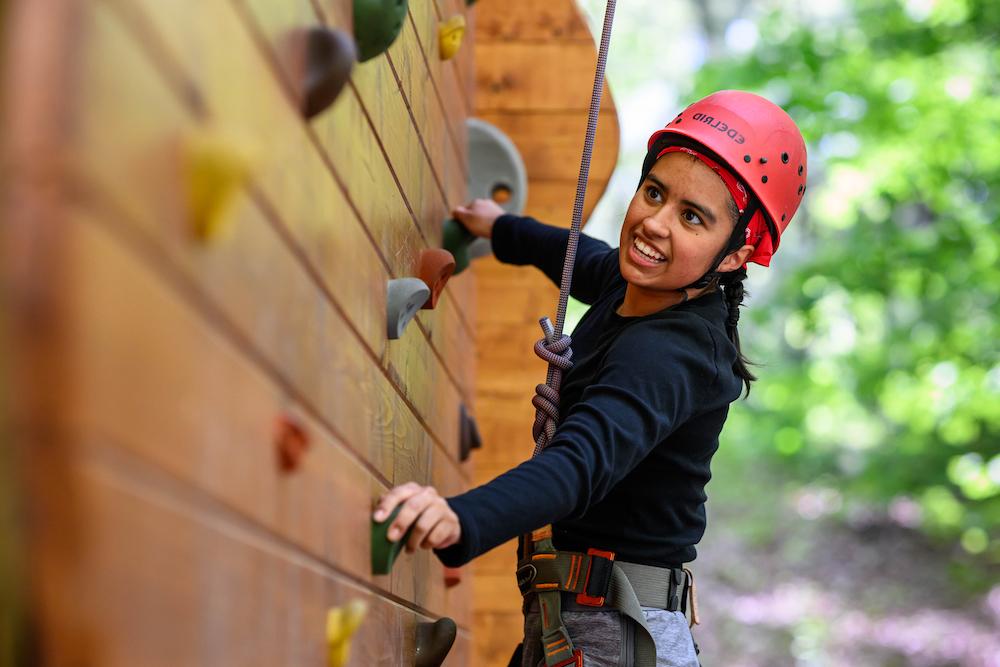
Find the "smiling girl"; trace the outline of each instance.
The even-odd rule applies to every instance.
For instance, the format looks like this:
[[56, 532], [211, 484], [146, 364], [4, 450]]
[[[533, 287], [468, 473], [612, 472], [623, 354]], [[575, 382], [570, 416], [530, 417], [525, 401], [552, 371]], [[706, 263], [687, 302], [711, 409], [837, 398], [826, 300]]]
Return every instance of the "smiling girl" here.
[[[729, 406], [755, 380], [741, 351], [737, 329], [747, 261], [767, 266], [806, 189], [806, 152], [803, 140], [791, 117], [767, 99], [745, 92], [723, 90], [695, 103], [650, 137], [639, 185], [625, 216], [617, 249], [582, 234], [570, 294], [590, 307], [573, 332], [573, 366], [564, 376], [560, 400], [560, 422], [554, 438], [539, 455], [476, 489], [444, 500], [433, 488], [410, 483], [391, 489], [379, 501], [373, 518], [383, 521], [397, 505], [403, 505], [389, 532], [397, 540], [413, 527], [406, 548], [433, 548], [444, 565], [457, 566], [508, 540], [551, 524], [551, 532], [534, 538], [555, 545], [552, 551], [533, 551], [535, 540], [521, 540], [517, 581], [524, 595], [525, 635], [522, 652], [511, 664], [612, 666], [697, 665], [696, 650], [685, 615], [691, 580], [684, 565], [693, 560], [706, 525], [705, 488]], [[490, 200], [478, 199], [453, 211], [474, 235], [491, 238], [496, 258], [505, 263], [536, 266], [559, 285], [569, 231], [505, 213]], [[555, 606], [542, 592], [561, 591]]]

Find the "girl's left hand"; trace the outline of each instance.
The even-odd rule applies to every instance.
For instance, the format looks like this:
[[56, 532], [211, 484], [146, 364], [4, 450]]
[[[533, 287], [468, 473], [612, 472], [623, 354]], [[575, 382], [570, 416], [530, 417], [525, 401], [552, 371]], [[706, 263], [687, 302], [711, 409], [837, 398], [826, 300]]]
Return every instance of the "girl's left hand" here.
[[389, 540], [396, 541], [406, 534], [411, 525], [415, 526], [405, 547], [410, 554], [418, 548], [437, 549], [444, 548], [458, 543], [461, 537], [461, 526], [457, 515], [433, 487], [419, 485], [413, 481], [393, 488], [379, 499], [373, 515], [374, 521], [384, 521], [398, 505], [402, 504], [402, 508], [390, 527], [388, 533]]

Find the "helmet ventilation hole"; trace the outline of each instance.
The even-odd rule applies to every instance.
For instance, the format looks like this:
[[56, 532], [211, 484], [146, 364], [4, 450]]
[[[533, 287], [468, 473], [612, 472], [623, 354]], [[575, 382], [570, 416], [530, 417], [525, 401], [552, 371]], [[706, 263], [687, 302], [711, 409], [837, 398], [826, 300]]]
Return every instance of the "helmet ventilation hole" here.
[[759, 160], [760, 164], [767, 164], [768, 161], [766, 157], [761, 157]]
[[744, 161], [747, 163], [751, 162], [752, 157], [748, 154], [746, 155], [744, 155]]
[[801, 176], [803, 172], [803, 166], [801, 165], [799, 165], [798, 170], [798, 175], [800, 175]]
[[801, 195], [803, 194], [804, 188], [801, 184], [798, 189], [798, 194]]
[[786, 219], [786, 214], [782, 214], [781, 219], [781, 220], [783, 223]]
[[783, 152], [781, 155], [781, 159], [784, 164], [787, 164], [789, 161], [789, 157], [787, 152]]
[[765, 175], [764, 174], [761, 178], [762, 183], [767, 183], [768, 181], [768, 177]]

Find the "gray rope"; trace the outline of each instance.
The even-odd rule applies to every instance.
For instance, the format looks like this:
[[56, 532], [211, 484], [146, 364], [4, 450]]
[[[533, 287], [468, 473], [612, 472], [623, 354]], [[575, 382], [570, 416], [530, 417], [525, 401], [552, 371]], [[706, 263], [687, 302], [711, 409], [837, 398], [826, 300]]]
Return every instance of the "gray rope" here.
[[556, 321], [554, 328], [547, 316], [541, 318], [539, 322], [545, 337], [535, 344], [535, 353], [549, 363], [546, 382], [536, 386], [536, 395], [531, 402], [537, 409], [532, 431], [535, 442], [533, 457], [538, 455], [553, 438], [557, 425], [559, 397], [563, 373], [572, 366], [571, 338], [562, 334], [578, 244], [590, 165], [602, 97], [606, 63], [614, 15], [616, 0], [608, 0], [605, 15], [589, 112], [588, 124], [578, 179], [572, 222], [562, 274]]

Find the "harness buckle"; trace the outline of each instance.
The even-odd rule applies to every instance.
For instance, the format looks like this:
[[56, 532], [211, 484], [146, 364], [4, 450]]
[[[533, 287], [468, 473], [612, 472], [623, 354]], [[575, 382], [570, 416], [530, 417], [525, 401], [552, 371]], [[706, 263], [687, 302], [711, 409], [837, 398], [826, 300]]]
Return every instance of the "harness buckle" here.
[[668, 609], [672, 611], [678, 610], [683, 612], [685, 609], [685, 600], [684, 595], [685, 591], [686, 575], [682, 569], [678, 568], [673, 568], [670, 572], [670, 576], [671, 580], [669, 590]]
[[525, 563], [518, 567], [516, 571], [516, 576], [517, 584], [522, 595], [523, 596], [530, 592], [534, 581], [537, 576], [537, 569], [532, 563]]
[[590, 557], [588, 561], [588, 569], [584, 581], [583, 591], [577, 595], [576, 602], [581, 605], [597, 607], [603, 606], [610, 587], [614, 563], [615, 554], [612, 552], [589, 548], [586, 554]]

